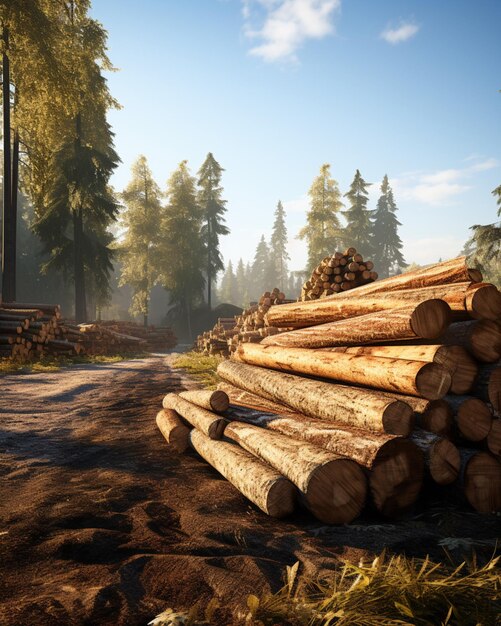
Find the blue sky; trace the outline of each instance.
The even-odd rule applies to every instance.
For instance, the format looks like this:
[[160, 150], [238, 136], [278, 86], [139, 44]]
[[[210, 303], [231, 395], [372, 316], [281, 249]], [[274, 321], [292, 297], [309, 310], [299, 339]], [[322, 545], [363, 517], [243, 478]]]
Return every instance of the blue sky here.
[[119, 71], [109, 76], [110, 89], [124, 108], [109, 115], [122, 163], [112, 182], [119, 191], [127, 184], [131, 164], [140, 153], [146, 155], [158, 183], [165, 189], [167, 178], [180, 161], [187, 158], [194, 174], [210, 150], [226, 170], [223, 181], [228, 206], [227, 221], [232, 233], [221, 242], [225, 260], [251, 260], [261, 234], [270, 235], [276, 203], [280, 198], [286, 209], [290, 243], [291, 269], [302, 269], [306, 259], [306, 245], [295, 238], [304, 223], [308, 204], [307, 191], [322, 164], [328, 162], [343, 194], [347, 190], [356, 169], [371, 183], [371, 204], [374, 208], [381, 179], [386, 172], [395, 191], [406, 261], [424, 263], [457, 255], [467, 237], [469, 225], [496, 221], [496, 205], [491, 190], [501, 183], [501, 36], [501, 0], [165, 0], [93, 0], [93, 14], [109, 31], [109, 55]]

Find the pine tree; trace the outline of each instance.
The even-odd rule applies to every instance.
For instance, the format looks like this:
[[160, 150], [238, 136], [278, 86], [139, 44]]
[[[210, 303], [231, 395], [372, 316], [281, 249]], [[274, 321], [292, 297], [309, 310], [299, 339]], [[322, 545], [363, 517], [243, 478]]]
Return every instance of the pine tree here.
[[298, 238], [306, 240], [308, 248], [308, 264], [307, 271], [312, 271], [322, 258], [333, 253], [341, 244], [342, 236], [339, 213], [343, 205], [337, 182], [331, 177], [329, 164], [325, 164], [321, 167], [319, 176], [315, 178], [309, 191], [310, 201], [310, 209], [307, 215], [307, 225], [301, 229]]
[[287, 262], [290, 258], [287, 252], [287, 230], [285, 222], [285, 211], [279, 199], [275, 213], [275, 218], [270, 243], [270, 253], [271, 259], [275, 273], [275, 279], [272, 286], [278, 286], [283, 292], [287, 282], [288, 273], [287, 268]]
[[402, 247], [402, 242], [398, 234], [398, 228], [401, 224], [396, 217], [397, 208], [393, 197], [393, 193], [388, 181], [387, 175], [385, 175], [381, 185], [381, 196], [379, 197], [376, 210], [371, 212], [372, 226], [373, 260], [378, 273], [382, 278], [386, 278], [392, 273], [406, 266], [404, 258], [401, 251]]
[[161, 241], [159, 234], [159, 225], [162, 211], [161, 200], [161, 191], [154, 179], [144, 156], [140, 156], [132, 166], [132, 178], [122, 194], [125, 209], [122, 216], [122, 224], [125, 229], [125, 235], [120, 248], [120, 256], [122, 264], [119, 286], [130, 285], [133, 291], [133, 296], [130, 311], [132, 315], [142, 315], [145, 327], [148, 322], [149, 306], [151, 290], [158, 278], [159, 272], [159, 249]]
[[238, 304], [238, 298], [236, 277], [233, 271], [233, 266], [231, 260], [230, 260], [227, 265], [221, 281], [219, 296], [224, 303]]
[[164, 287], [170, 292], [171, 303], [175, 305], [178, 320], [185, 325], [183, 329], [188, 340], [192, 341], [191, 318], [192, 310], [202, 302], [205, 285], [204, 271], [205, 267], [205, 248], [201, 233], [204, 216], [203, 211], [197, 201], [195, 179], [191, 174], [186, 161], [182, 161], [169, 178], [167, 191], [168, 203], [164, 212], [161, 227], [161, 280]]
[[[471, 257], [472, 263], [480, 268], [485, 278], [494, 283], [499, 287], [501, 286], [501, 223], [497, 222], [486, 225], [475, 225], [470, 228], [473, 232], [472, 236], [465, 246], [467, 252]], [[497, 212], [498, 218], [501, 214], [501, 185], [491, 192], [496, 198], [496, 202], [499, 208]]]
[[242, 258], [240, 258], [237, 266], [236, 275], [236, 289], [237, 299], [235, 303], [239, 306], [245, 307], [248, 303], [249, 299], [247, 279], [246, 274], [246, 270]]
[[269, 248], [265, 240], [264, 234], [261, 239], [256, 249], [254, 260], [252, 266], [252, 279], [251, 283], [252, 287], [251, 294], [252, 299], [258, 299], [265, 290], [269, 290], [272, 286], [268, 285], [270, 260], [270, 255]]
[[198, 195], [198, 202], [204, 212], [204, 223], [202, 227], [202, 238], [206, 247], [207, 259], [206, 267], [207, 281], [207, 294], [209, 310], [212, 305], [211, 291], [213, 282], [217, 277], [217, 273], [223, 270], [224, 266], [219, 247], [219, 237], [229, 234], [229, 230], [225, 225], [224, 217], [226, 201], [222, 199], [221, 175], [224, 170], [215, 159], [212, 153], [208, 154], [198, 173], [198, 184], [199, 188]]
[[345, 230], [345, 241], [347, 245], [355, 247], [359, 253], [369, 259], [373, 253], [372, 234], [372, 227], [370, 219], [371, 212], [367, 208], [368, 197], [367, 188], [372, 183], [366, 183], [357, 169], [349, 190], [345, 195], [348, 199], [350, 204], [348, 209], [342, 212], [347, 222]]

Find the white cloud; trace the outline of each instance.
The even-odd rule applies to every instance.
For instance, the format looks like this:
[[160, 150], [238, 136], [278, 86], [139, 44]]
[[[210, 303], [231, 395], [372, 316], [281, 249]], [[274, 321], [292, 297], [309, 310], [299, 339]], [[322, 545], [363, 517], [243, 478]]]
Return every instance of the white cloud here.
[[453, 204], [456, 197], [471, 189], [470, 179], [477, 173], [498, 167], [499, 163], [495, 158], [485, 158], [463, 168], [452, 168], [430, 172], [413, 172], [402, 175], [390, 181], [397, 199], [418, 201], [423, 204], [431, 206], [440, 206]]
[[397, 28], [387, 28], [379, 35], [388, 43], [395, 45], [407, 41], [416, 35], [420, 28], [416, 23], [410, 22], [402, 22]]
[[460, 252], [464, 244], [464, 239], [452, 235], [448, 236], [416, 239], [415, 240], [409, 239], [404, 241], [403, 251], [405, 259], [409, 262], [414, 262], [420, 264], [427, 264], [438, 261], [440, 257], [444, 260], [456, 257]]
[[[268, 62], [285, 61], [297, 61], [297, 51], [307, 39], [321, 39], [333, 33], [334, 29], [333, 19], [334, 13], [341, 7], [341, 0], [243, 0], [243, 7], [242, 11], [245, 22], [244, 31], [248, 38], [256, 41], [257, 45], [251, 48], [250, 54], [259, 57]], [[253, 25], [255, 14], [261, 23], [257, 28]]]
[[309, 201], [307, 195], [304, 195], [299, 198], [283, 202], [283, 206], [287, 214], [294, 213], [300, 213], [304, 214], [308, 211], [309, 207]]

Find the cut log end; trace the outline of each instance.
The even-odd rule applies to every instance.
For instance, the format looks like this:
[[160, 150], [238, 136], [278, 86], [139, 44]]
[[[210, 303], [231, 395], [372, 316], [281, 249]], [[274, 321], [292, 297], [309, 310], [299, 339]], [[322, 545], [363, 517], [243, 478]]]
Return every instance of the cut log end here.
[[475, 283], [479, 283], [483, 282], [483, 277], [481, 271], [477, 269], [473, 268], [468, 268], [467, 271], [470, 280]]
[[465, 302], [467, 310], [471, 312], [471, 316], [477, 319], [483, 319], [496, 320], [501, 317], [501, 292], [493, 285], [486, 284], [480, 288], [472, 290], [471, 294], [466, 294]]
[[451, 383], [450, 392], [459, 395], [467, 394], [473, 386], [478, 372], [478, 365], [462, 346], [441, 346], [437, 351], [435, 355], [434, 361], [447, 369], [451, 374]]
[[228, 396], [225, 392], [220, 390], [212, 391], [212, 395], [210, 401], [211, 406], [214, 411], [218, 413], [221, 413], [227, 410], [229, 406], [229, 400]]
[[436, 338], [443, 334], [450, 323], [452, 318], [451, 310], [448, 304], [442, 300], [438, 299], [431, 299], [419, 304], [412, 313], [410, 322], [412, 330], [418, 337], [430, 339]]
[[464, 492], [468, 501], [475, 510], [485, 513], [493, 512], [501, 510], [501, 464], [492, 456], [485, 452], [479, 452], [473, 456], [468, 462], [465, 469], [464, 482]]
[[407, 404], [399, 400], [395, 400], [387, 405], [382, 416], [382, 422], [385, 433], [406, 436], [408, 436], [414, 427], [414, 416], [413, 409]]
[[170, 409], [163, 409], [157, 413], [156, 420], [157, 425], [162, 434], [171, 448], [177, 452], [181, 453], [185, 451], [189, 445], [189, 437], [190, 429], [182, 423], [181, 419], [175, 411]]
[[471, 397], [464, 401], [459, 408], [456, 418], [457, 424], [461, 435], [467, 440], [476, 442], [483, 441], [488, 435], [492, 425], [492, 414], [487, 404], [478, 398]]
[[313, 472], [309, 481], [305, 496], [308, 508], [320, 521], [330, 524], [338, 524], [349, 523], [360, 514], [365, 503], [367, 487], [364, 473], [356, 463], [347, 459], [337, 459], [326, 463]]
[[297, 489], [289, 480], [284, 477], [275, 481], [271, 486], [267, 494], [266, 507], [268, 515], [275, 518], [282, 518], [291, 514], [294, 510], [297, 497]]
[[495, 419], [492, 423], [491, 429], [487, 437], [487, 444], [489, 451], [501, 460], [501, 419]]
[[438, 435], [447, 436], [451, 434], [454, 422], [453, 417], [454, 413], [450, 405], [444, 400], [435, 400], [429, 404], [428, 408], [422, 413], [417, 415], [417, 425], [424, 430], [434, 433]]
[[438, 484], [445, 485], [453, 483], [457, 478], [459, 474], [461, 461], [459, 452], [456, 446], [447, 439], [441, 439], [433, 445], [433, 453], [430, 457], [430, 463], [429, 468], [432, 479]]
[[395, 439], [383, 445], [376, 456], [369, 480], [372, 499], [376, 509], [384, 515], [390, 517], [397, 516], [410, 508], [415, 502], [420, 492], [423, 480], [424, 470], [423, 455], [416, 445], [406, 439]]
[[426, 363], [419, 371], [416, 377], [416, 387], [422, 397], [427, 399], [434, 400], [439, 399], [446, 395], [450, 389], [452, 380], [450, 373], [445, 368], [438, 364], [434, 363]]
[[501, 355], [501, 327], [498, 323], [491, 320], [481, 320], [474, 323], [474, 327], [471, 332], [470, 339], [471, 349], [475, 357], [481, 361], [491, 363], [497, 361]]

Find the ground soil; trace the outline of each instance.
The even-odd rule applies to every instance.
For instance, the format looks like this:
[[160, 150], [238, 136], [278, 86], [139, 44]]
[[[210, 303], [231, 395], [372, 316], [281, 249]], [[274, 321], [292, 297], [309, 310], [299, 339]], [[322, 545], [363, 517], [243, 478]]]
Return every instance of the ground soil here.
[[181, 611], [199, 601], [202, 606], [215, 596], [224, 608], [220, 614], [220, 624], [242, 624], [247, 594], [280, 589], [285, 567], [300, 560], [302, 571], [311, 576], [324, 575], [343, 558], [355, 560], [382, 550], [443, 559], [445, 546], [456, 561], [472, 550], [490, 557], [494, 549], [500, 517], [475, 515], [465, 506], [446, 501], [441, 493], [421, 503], [401, 521], [388, 521], [368, 512], [351, 526], [325, 527], [305, 512], [283, 521], [270, 520], [192, 451], [181, 456], [170, 453], [154, 422], [164, 393], [197, 385], [172, 367], [172, 354], [106, 365], [73, 367], [57, 372], [0, 377], [0, 626], [61, 626], [84, 625], [142, 626], [168, 607]]

